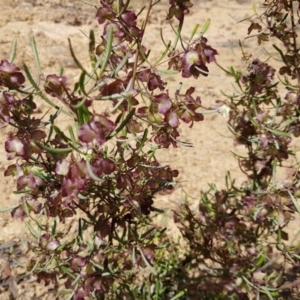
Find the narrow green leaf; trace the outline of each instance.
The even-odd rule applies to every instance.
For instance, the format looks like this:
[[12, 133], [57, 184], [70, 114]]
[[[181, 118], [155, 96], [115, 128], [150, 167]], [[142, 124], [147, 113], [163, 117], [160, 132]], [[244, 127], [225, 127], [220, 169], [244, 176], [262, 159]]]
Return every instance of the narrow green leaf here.
[[80, 102], [75, 105], [71, 105], [72, 108], [77, 109], [81, 108], [83, 106], [87, 99], [85, 96]]
[[[151, 228], [144, 233], [140, 236], [140, 240], [143, 240], [146, 236], [151, 234], [152, 235], [156, 229], [154, 226], [153, 228]], [[148, 239], [150, 238], [149, 236]]]
[[161, 293], [160, 294], [161, 288], [161, 282], [159, 278], [156, 279], [155, 287], [156, 299], [159, 299], [159, 297]]
[[77, 66], [77, 67], [90, 76], [86, 71], [80, 62], [77, 58], [73, 49], [72, 44], [70, 38], [68, 40], [70, 52], [71, 52], [71, 55], [74, 61]]
[[295, 207], [298, 213], [300, 213], [300, 206], [298, 202], [294, 197], [289, 190], [287, 190]]
[[96, 181], [103, 182], [104, 180], [104, 179], [99, 177], [95, 174], [94, 173], [92, 169], [89, 160], [88, 162], [88, 158], [86, 161], [87, 169], [88, 173], [93, 180]]
[[87, 72], [83, 71], [82, 72], [79, 79], [79, 84], [80, 90], [87, 98], [88, 96], [85, 90], [85, 77], [86, 73]]
[[108, 30], [107, 34], [108, 36], [106, 45], [105, 50], [104, 56], [100, 70], [99, 75], [99, 77], [103, 77], [102, 76], [107, 66], [110, 56], [112, 49], [113, 34], [113, 30], [112, 26], [108, 26]]
[[199, 39], [200, 38], [206, 33], [210, 26], [211, 22], [211, 20], [209, 19], [207, 19], [204, 25], [202, 30], [199, 35]]
[[[162, 28], [160, 28], [160, 36], [163, 43], [166, 48], [169, 48], [171, 46], [167, 45], [167, 44], [164, 39], [163, 34]], [[171, 42], [167, 43], [170, 44], [170, 43]]]
[[265, 129], [270, 132], [274, 134], [275, 135], [280, 136], [284, 136], [288, 137], [292, 134], [289, 132], [284, 132], [272, 129], [266, 127]]
[[232, 75], [232, 73], [227, 70], [220, 65], [219, 66], [218, 62], [215, 62], [215, 64], [227, 74], [230, 75]]
[[[75, 293], [77, 289], [77, 285], [72, 291], [66, 291], [68, 290], [64, 291], [62, 291], [58, 294], [60, 295], [64, 295], [62, 296], [70, 294], [70, 296], [65, 300], [73, 300], [74, 298]], [[81, 2], [85, 3], [84, 1], [78, 0]], [[80, 276], [81, 278], [81, 275]]]
[[28, 276], [29, 274], [33, 274], [40, 264], [40, 260], [37, 260], [33, 268], [31, 268], [30, 273], [29, 271]]
[[247, 117], [248, 117], [250, 121], [256, 128], [260, 126], [259, 125], [258, 122], [254, 119], [250, 113], [247, 113]]
[[147, 267], [151, 272], [152, 274], [157, 275], [157, 272], [155, 270], [150, 264], [144, 255], [143, 251], [140, 249], [139, 250], [139, 251], [143, 260]]
[[[153, 234], [153, 239], [157, 238], [163, 235], [167, 230], [167, 228], [164, 228], [159, 231], [156, 231], [154, 235]], [[161, 249], [166, 247], [167, 244], [161, 244], [157, 247]]]
[[169, 42], [168, 45], [165, 45], [166, 48], [165, 49], [161, 56], [156, 60], [158, 61], [155, 61], [154, 65], [153, 63], [154, 66], [160, 63], [166, 56], [169, 52], [169, 50], [171, 46], [171, 42]]
[[140, 141], [140, 146], [138, 150], [137, 151], [138, 154], [143, 148], [147, 139], [148, 133], [148, 129], [146, 128], [143, 135], [142, 139]]
[[55, 154], [63, 153], [67, 153], [72, 151], [74, 149], [72, 148], [52, 148], [44, 145], [36, 141], [35, 142], [35, 143], [37, 146], [50, 153], [57, 153]]
[[256, 4], [253, 4], [252, 7], [252, 9], [255, 15], [257, 15], [257, 9]]
[[133, 94], [129, 94], [126, 92], [121, 92], [123, 93], [118, 93], [106, 96], [100, 96], [102, 95], [95, 97], [95, 100], [103, 100], [101, 101], [112, 100], [120, 99], [124, 100], [121, 98], [125, 98], [130, 96]]
[[49, 174], [48, 176], [43, 174], [39, 172], [32, 171], [32, 174], [37, 177], [45, 181], [48, 181], [49, 179]]
[[90, 113], [88, 109], [84, 104], [83, 106], [84, 102], [78, 109], [77, 107], [77, 112], [78, 122], [80, 126], [81, 126], [86, 123], [88, 123], [91, 119], [91, 111]]
[[264, 37], [268, 38], [266, 39], [269, 40], [269, 35], [265, 29], [264, 31], [262, 31], [256, 34], [250, 35], [244, 38], [245, 40], [248, 39], [255, 37], [261, 37], [258, 39], [262, 39]]
[[169, 300], [176, 300], [183, 296], [184, 296], [187, 291], [186, 289], [180, 292], [176, 295]]
[[73, 275], [73, 271], [71, 269], [64, 266], [60, 266], [61, 271], [62, 271], [66, 274], [74, 278], [76, 276]]
[[69, 243], [65, 241], [55, 250], [58, 252], [62, 251], [66, 246], [66, 245]]
[[198, 108], [194, 111], [198, 114], [209, 114], [218, 113], [219, 110], [218, 109], [212, 110], [207, 110], [203, 111], [202, 108]]
[[271, 45], [278, 51], [281, 57], [281, 58], [285, 65], [288, 65], [288, 63], [285, 56], [281, 50], [282, 49], [278, 48], [275, 44]]
[[189, 42], [190, 43], [194, 37], [200, 26], [199, 24], [196, 24], [192, 32], [190, 37]]
[[16, 55], [16, 52], [17, 42], [15, 38], [12, 43], [12, 48], [9, 60], [10, 63], [13, 63], [14, 60]]
[[250, 282], [246, 276], [242, 275], [241, 274], [241, 278], [250, 286], [254, 288], [255, 288], [255, 285]]
[[164, 210], [154, 207], [152, 207], [151, 210], [155, 212], [157, 212], [161, 214], [164, 214], [166, 212]]
[[127, 227], [125, 226], [123, 230], [123, 233], [121, 238], [122, 244], [126, 244], [127, 242], [126, 237], [127, 231]]
[[69, 125], [68, 128], [71, 140], [72, 140], [73, 146], [76, 146], [77, 142], [77, 140], [74, 133], [73, 129], [71, 125]]
[[52, 127], [59, 137], [63, 139], [64, 141], [68, 143], [69, 141], [70, 143], [70, 138], [65, 135], [64, 132], [59, 129], [60, 128], [55, 125], [50, 126]]
[[78, 236], [81, 241], [82, 239], [83, 235], [82, 220], [83, 222], [82, 218], [79, 218], [78, 223], [78, 235], [76, 236]]
[[18, 204], [10, 207], [0, 208], [0, 212], [4, 212], [11, 211], [19, 206], [21, 204]]
[[35, 62], [36, 66], [37, 69], [39, 74], [41, 73], [41, 69], [39, 57], [37, 49], [35, 40], [33, 36], [31, 36], [30, 39], [31, 46], [34, 57]]
[[234, 68], [231, 66], [230, 69], [231, 73], [233, 76], [236, 82], [239, 80], [239, 77]]
[[132, 252], [132, 261], [133, 265], [136, 265], [137, 261], [136, 256], [136, 249], [137, 248], [133, 247]]
[[[276, 101], [274, 113], [272, 120], [272, 124], [271, 122], [272, 125], [275, 124], [277, 115], [278, 115], [278, 111], [281, 106], [281, 99], [280, 97], [276, 98]], [[274, 106], [273, 102], [272, 103]]]
[[165, 75], [175, 75], [179, 73], [179, 71], [177, 70], [171, 70], [157, 69], [158, 72], [161, 73]]
[[[138, 165], [146, 168], [155, 169], [162, 169], [165, 167], [161, 165], [157, 166], [142, 164], [140, 164]], [[167, 181], [160, 181], [156, 180], [159, 182], [162, 182], [163, 183]]]
[[123, 241], [119, 236], [117, 231], [113, 232], [116, 234], [113, 235], [113, 239], [115, 239], [119, 244], [123, 244]]
[[181, 22], [178, 27], [178, 30], [176, 30], [171, 22], [169, 20], [169, 24], [176, 35], [176, 37], [173, 43], [172, 49], [174, 52], [177, 47], [178, 43], [181, 38], [181, 34], [180, 34], [182, 29], [183, 23]]
[[80, 280], [81, 278], [82, 280], [82, 276], [83, 275], [79, 274], [78, 275], [76, 278], [71, 284], [73, 286], [77, 285]]
[[57, 223], [56, 219], [54, 219], [51, 232], [52, 232], [52, 235], [55, 235], [56, 233]]
[[60, 66], [58, 74], [59, 77], [62, 77], [64, 73], [64, 69], [63, 66]]
[[38, 241], [40, 238], [40, 234], [37, 233], [35, 229], [33, 229], [33, 228], [28, 222], [24, 222], [26, 226], [29, 230], [33, 237], [35, 237]]
[[20, 194], [32, 192], [32, 190], [28, 189], [22, 189], [24, 190], [14, 191], [13, 190], [13, 194]]
[[94, 68], [94, 71], [91, 73], [95, 74], [96, 71], [95, 70], [97, 70], [100, 66], [101, 64], [102, 66], [103, 57], [105, 56], [101, 55], [100, 55], [97, 60]]
[[259, 205], [258, 207], [257, 205], [257, 210], [255, 212], [253, 216], [254, 221], [257, 221], [257, 219], [260, 213], [264, 207], [263, 205]]
[[120, 125], [108, 138], [109, 139], [115, 135], [123, 129], [128, 123], [131, 119], [135, 112], [135, 108], [133, 108], [126, 117]]
[[143, 59], [143, 61], [147, 62], [147, 64], [152, 65], [150, 61], [149, 62], [148, 58], [151, 52], [151, 50], [150, 50], [146, 53], [144, 53], [144, 52], [140, 45], [139, 46], [139, 53]]
[[128, 52], [123, 58], [116, 68], [114, 69], [110, 75], [111, 78], [115, 77], [124, 66], [127, 63], [129, 56]]
[[278, 160], [279, 159], [275, 158], [272, 164], [272, 183], [274, 187], [276, 184], [276, 176], [277, 166]]
[[93, 30], [90, 30], [89, 37], [89, 52], [90, 60], [92, 68], [96, 67], [95, 66], [96, 61], [94, 52], [95, 50], [95, 35]]
[[270, 300], [274, 300], [273, 296], [271, 295], [274, 294], [276, 297], [278, 294], [278, 293], [275, 289], [273, 293], [270, 292], [270, 290], [265, 287], [260, 287], [260, 291], [268, 296]]

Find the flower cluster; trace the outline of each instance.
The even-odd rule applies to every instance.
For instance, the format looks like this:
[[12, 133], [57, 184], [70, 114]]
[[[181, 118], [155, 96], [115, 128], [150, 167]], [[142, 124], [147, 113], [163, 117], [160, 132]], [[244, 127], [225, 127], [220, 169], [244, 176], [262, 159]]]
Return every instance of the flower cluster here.
[[181, 22], [183, 22], [185, 13], [189, 13], [189, 9], [194, 5], [188, 0], [169, 0], [170, 6], [169, 11], [167, 16], [167, 20], [171, 20], [174, 17]]
[[217, 51], [207, 44], [207, 40], [205, 37], [201, 37], [199, 41], [192, 45], [187, 49], [185, 51], [182, 55], [178, 55], [177, 51], [171, 52], [168, 55], [170, 59], [168, 64], [170, 69], [178, 70], [182, 72], [182, 77], [187, 78], [192, 77], [198, 78], [201, 73], [204, 76], [208, 76], [209, 71], [207, 67], [207, 63], [215, 62], [216, 60], [215, 55], [218, 55]]
[[192, 87], [187, 90], [185, 94], [180, 94], [177, 92], [174, 100], [171, 99], [168, 93], [161, 93], [154, 96], [151, 105], [148, 107], [143, 107], [139, 108], [137, 113], [139, 117], [147, 120], [155, 133], [154, 141], [158, 144], [166, 148], [167, 148], [172, 144], [175, 148], [177, 146], [179, 133], [177, 129], [179, 125], [179, 119], [186, 123], [190, 123], [192, 128], [194, 121], [202, 121], [204, 118], [202, 114], [196, 112], [197, 109], [201, 107], [201, 101], [199, 95], [195, 99], [192, 95], [196, 89]]

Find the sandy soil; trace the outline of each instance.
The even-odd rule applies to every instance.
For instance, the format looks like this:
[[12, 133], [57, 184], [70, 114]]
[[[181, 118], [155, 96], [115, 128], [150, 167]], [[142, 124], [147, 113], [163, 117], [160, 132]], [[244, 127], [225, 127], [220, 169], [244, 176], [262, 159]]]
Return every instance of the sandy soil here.
[[[76, 67], [69, 53], [67, 38], [71, 39], [76, 53], [80, 61], [87, 61], [88, 54], [86, 33], [92, 28], [100, 35], [101, 30], [94, 19], [95, 12], [93, 8], [74, 0], [1, 0], [0, 29], [0, 60], [9, 58], [12, 40], [16, 38], [18, 45], [17, 56], [15, 61], [17, 65], [27, 64], [32, 71], [34, 69], [29, 36], [34, 35], [38, 47], [44, 75], [58, 72], [59, 66], [63, 65], [68, 76], [75, 79], [77, 75]], [[178, 205], [182, 200], [182, 188], [193, 197], [198, 197], [201, 188], [206, 188], [208, 183], [214, 182], [223, 187], [226, 172], [230, 171], [233, 177], [237, 177], [238, 182], [242, 181], [239, 171], [230, 151], [241, 151], [233, 146], [231, 136], [226, 126], [226, 119], [219, 115], [207, 116], [204, 122], [197, 124], [191, 129], [187, 127], [182, 129], [182, 136], [185, 141], [193, 144], [192, 148], [183, 147], [162, 151], [160, 159], [180, 171], [180, 183], [175, 193], [167, 196], [161, 196], [157, 198], [158, 206], [169, 209], [170, 205]], [[236, 24], [238, 20], [244, 19], [252, 14], [251, 7], [253, 2], [244, 0], [228, 1], [216, 0], [208, 1], [204, 0], [200, 1], [194, 0], [195, 4], [186, 20], [186, 26], [184, 30], [184, 37], [188, 37], [197, 22], [202, 26], [207, 18], [211, 18], [211, 27], [206, 35], [210, 45], [219, 52], [218, 61], [221, 65], [226, 67], [230, 65], [243, 66], [237, 59], [241, 56], [237, 41], [244, 38], [247, 32], [247, 23]], [[18, 256], [22, 256], [22, 247], [18, 245], [23, 238], [29, 237], [24, 225], [20, 222], [11, 220], [9, 212], [0, 214], [0, 257], [9, 260], [11, 269], [17, 268], [15, 260]], [[220, 91], [232, 92], [232, 79], [228, 77], [216, 66], [211, 65], [210, 72], [215, 75], [205, 78], [200, 76], [198, 80], [191, 79], [183, 80], [183, 91], [190, 86], [196, 86], [196, 94], [200, 96], [205, 106], [210, 107], [217, 99], [224, 99]], [[152, 49], [152, 54], [154, 58], [163, 48], [159, 38], [159, 29], [163, 27], [166, 40], [174, 39], [174, 35], [165, 20], [168, 0], [163, 0], [155, 9], [156, 13], [151, 19], [147, 30], [145, 44]], [[33, 282], [25, 283], [19, 282], [17, 288], [21, 295], [20, 299], [55, 299], [55, 293], [49, 288], [42, 288]], [[14, 205], [19, 200], [12, 193], [14, 186], [12, 180], [2, 175], [0, 184], [0, 208]], [[0, 169], [1, 175], [8, 164], [4, 149], [4, 142], [9, 128], [3, 127], [0, 134]], [[175, 90], [181, 78], [167, 78], [170, 82], [169, 89]], [[257, 57], [261, 55], [262, 48], [255, 46], [253, 56]], [[255, 44], [254, 41], [247, 40], [245, 48]], [[2, 293], [0, 289], [0, 299], [10, 299]], [[259, 0], [255, 2], [259, 6], [263, 0]], [[141, 6], [140, 1], [135, 1], [137, 6]], [[2, 268], [6, 267], [3, 259]], [[41, 110], [46, 107], [42, 103]], [[8, 253], [14, 252], [14, 257]]]

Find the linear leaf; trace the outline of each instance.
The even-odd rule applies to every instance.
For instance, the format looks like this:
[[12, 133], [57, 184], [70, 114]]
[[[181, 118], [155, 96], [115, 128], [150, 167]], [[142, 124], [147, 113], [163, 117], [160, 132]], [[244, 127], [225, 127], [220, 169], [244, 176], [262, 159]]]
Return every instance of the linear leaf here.
[[31, 46], [34, 57], [35, 62], [36, 66], [37, 69], [39, 74], [41, 73], [41, 69], [39, 57], [37, 49], [35, 40], [33, 36], [31, 36], [30, 39]]
[[60, 153], [67, 153], [72, 151], [74, 149], [72, 148], [52, 148], [44, 145], [36, 141], [35, 144], [39, 147], [48, 152], [53, 153], [59, 154]]
[[88, 96], [85, 90], [85, 77], [86, 73], [87, 72], [83, 71], [82, 72], [79, 79], [79, 84], [80, 90], [84, 95], [88, 97]]
[[157, 272], [155, 270], [150, 264], [144, 255], [143, 251], [140, 249], [139, 250], [139, 251], [143, 260], [147, 267], [151, 272], [152, 274], [157, 275]]
[[200, 38], [206, 33], [210, 26], [211, 22], [210, 18], [209, 20], [208, 18], [204, 25], [202, 30], [199, 35], [199, 39]]
[[112, 49], [113, 33], [112, 25], [108, 27], [108, 33], [107, 31], [108, 36], [103, 60], [99, 74], [99, 77], [101, 77], [106, 68], [107, 65], [109, 60]]
[[123, 67], [127, 62], [129, 57], [128, 52], [123, 58], [116, 68], [114, 69], [110, 75], [110, 77], [112, 77], [113, 78]]
[[185, 294], [187, 290], [186, 289], [180, 292], [176, 295], [169, 300], [176, 300], [185, 295]]
[[295, 207], [298, 213], [300, 213], [300, 206], [296, 199], [294, 197], [288, 189], [288, 192]]
[[77, 67], [90, 76], [86, 70], [84, 68], [80, 62], [77, 58], [73, 49], [72, 44], [70, 38], [68, 40], [70, 52], [71, 52], [71, 55], [74, 61], [77, 66]]
[[12, 43], [12, 48], [9, 60], [10, 64], [11, 63], [14, 61], [16, 54], [16, 50], [17, 42], [15, 38]]
[[160, 63], [165, 57], [169, 52], [169, 50], [171, 46], [171, 42], [170, 42], [166, 45], [165, 46], [166, 48], [165, 49], [161, 56], [159, 58], [154, 64], [154, 66]]
[[104, 180], [104, 179], [97, 176], [93, 171], [89, 161], [88, 162], [88, 158], [86, 161], [87, 169], [88, 173], [93, 180], [103, 182]]
[[115, 135], [123, 129], [128, 123], [131, 119], [135, 112], [135, 108], [133, 108], [126, 117], [120, 125], [112, 134], [110, 137], [110, 138]]
[[196, 24], [192, 32], [190, 37], [189, 42], [191, 42], [195, 35], [200, 25], [198, 24]]
[[1, 207], [0, 212], [5, 212], [10, 211], [18, 207], [20, 204], [19, 204], [9, 207], [2, 208]]
[[165, 75], [175, 75], [179, 73], [179, 71], [177, 70], [171, 70], [157, 69], [158, 72], [161, 73]]
[[93, 30], [90, 30], [89, 37], [89, 54], [92, 67], [93, 68], [94, 68], [96, 60], [95, 57], [94, 53], [95, 47], [95, 35]]
[[265, 129], [270, 132], [274, 134], [275, 135], [280, 136], [284, 136], [288, 137], [292, 134], [289, 132], [285, 132], [272, 129], [266, 127]]
[[40, 238], [40, 234], [38, 234], [36, 230], [27, 222], [24, 222], [26, 226], [29, 230], [33, 237], [34, 236], [38, 241]]

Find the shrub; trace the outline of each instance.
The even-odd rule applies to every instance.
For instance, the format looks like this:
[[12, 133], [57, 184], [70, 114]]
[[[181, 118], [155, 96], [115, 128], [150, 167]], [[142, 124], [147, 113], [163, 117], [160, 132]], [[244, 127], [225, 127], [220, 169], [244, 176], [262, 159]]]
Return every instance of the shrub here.
[[[246, 179], [242, 186], [237, 186], [228, 172], [226, 176], [226, 189], [219, 190], [216, 183], [209, 185], [208, 191], [203, 191], [196, 212], [185, 202], [178, 211], [174, 211], [174, 219], [187, 246], [184, 250], [153, 219], [163, 211], [153, 205], [156, 193], [174, 190], [178, 172], [167, 165], [161, 165], [155, 156], [159, 149], [179, 146], [179, 125], [203, 121], [204, 108], [193, 87], [169, 91], [163, 76], [180, 73], [183, 78], [209, 76], [209, 63], [216, 62], [217, 52], [204, 36], [209, 24], [209, 20], [200, 32], [196, 25], [188, 42], [182, 38], [181, 33], [186, 15], [192, 6], [191, 0], [170, 0], [167, 17], [176, 35], [175, 41], [165, 45], [165, 51], [155, 61], [142, 43], [152, 9], [160, 1], [148, 1], [145, 20], [139, 23], [140, 14], [129, 9], [130, 2], [101, 0], [99, 6], [95, 8], [97, 20], [103, 30], [100, 43], [96, 43], [94, 31], [90, 31], [89, 42], [90, 70], [86, 69], [78, 60], [70, 42], [70, 51], [79, 71], [79, 79], [72, 88], [62, 68], [60, 74], [49, 74], [35, 80], [26, 64], [21, 69], [14, 64], [14, 49], [9, 60], [1, 60], [0, 67], [1, 105], [0, 120], [13, 127], [4, 144], [8, 159], [13, 161], [3, 175], [15, 177], [17, 193], [22, 195], [20, 203], [12, 209], [12, 217], [24, 220], [36, 241], [27, 245], [34, 254], [27, 268], [46, 284], [52, 283], [56, 286], [63, 283], [69, 298], [122, 299], [241, 299], [288, 297], [290, 272], [298, 267], [298, 246], [287, 244], [288, 236], [285, 230], [295, 212], [299, 212], [297, 164], [293, 165], [293, 174], [282, 183], [277, 180], [277, 170], [287, 167], [290, 157], [296, 155], [291, 146], [293, 137], [299, 137], [299, 110], [300, 62], [296, 28], [298, 24], [299, 1], [285, 0], [266, 1], [264, 14], [251, 16], [248, 32], [257, 31], [258, 44], [277, 38], [282, 44], [274, 47], [282, 64], [277, 83], [275, 67], [246, 53], [241, 45], [242, 58], [248, 65], [247, 70], [223, 69], [225, 73], [232, 76], [237, 86], [236, 93], [218, 101], [213, 112], [228, 115], [228, 126], [236, 143], [247, 150], [247, 156], [236, 156], [238, 164]], [[50, 110], [40, 118], [34, 116], [38, 101], [46, 101]], [[38, 53], [33, 37], [31, 42], [37, 69], [41, 75]], [[61, 127], [59, 120], [63, 114], [71, 119], [67, 131]], [[73, 221], [77, 224], [75, 232], [69, 232]], [[280, 95], [280, 88], [287, 90], [283, 100]], [[111, 106], [95, 105], [103, 100]]]

